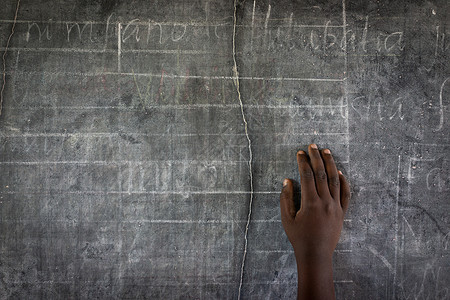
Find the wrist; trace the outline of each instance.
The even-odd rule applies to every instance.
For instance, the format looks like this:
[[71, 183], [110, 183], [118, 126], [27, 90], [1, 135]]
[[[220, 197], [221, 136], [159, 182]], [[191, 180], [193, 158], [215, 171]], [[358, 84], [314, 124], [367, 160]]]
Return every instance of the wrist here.
[[333, 264], [332, 263], [332, 258], [328, 257], [314, 257], [304, 258], [300, 259], [297, 258], [297, 269], [299, 274], [302, 273], [318, 273], [320, 269], [320, 273], [331, 273], [332, 271]]
[[309, 252], [304, 252], [294, 251], [295, 257], [296, 257], [297, 265], [304, 265], [319, 266], [332, 265], [332, 259], [333, 253], [322, 253], [318, 251]]
[[335, 299], [334, 290], [333, 277], [332, 256], [318, 256], [304, 257], [303, 255], [301, 260], [297, 259], [298, 283], [298, 299]]

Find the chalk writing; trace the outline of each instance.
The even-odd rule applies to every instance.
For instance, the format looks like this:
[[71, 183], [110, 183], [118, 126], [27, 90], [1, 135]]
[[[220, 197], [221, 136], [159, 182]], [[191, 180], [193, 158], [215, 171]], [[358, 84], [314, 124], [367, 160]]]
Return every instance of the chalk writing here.
[[430, 190], [441, 192], [450, 190], [450, 172], [448, 172], [448, 169], [440, 168], [434, 168], [428, 172], [426, 176], [426, 181], [427, 189]]
[[[181, 25], [174, 24], [173, 26], [172, 33], [172, 41], [176, 42], [181, 40], [185, 34], [186, 32], [187, 25], [183, 24], [179, 24]], [[176, 37], [179, 26], [180, 27], [182, 28], [182, 34], [178, 33], [178, 37]]]
[[[448, 248], [448, 233], [445, 227], [445, 195], [450, 189], [446, 146], [424, 146], [417, 152], [411, 142], [447, 143], [449, 78], [444, 63], [449, 46], [444, 37], [448, 29], [437, 3], [411, 5], [357, 4], [344, 0], [333, 3], [323, 1], [314, 6], [296, 1], [235, 1], [233, 18], [230, 1], [149, 1], [144, 5], [128, 5], [119, 1], [82, 1], [59, 8], [45, 1], [25, 7], [14, 37], [5, 73], [12, 78], [5, 91], [9, 98], [0, 141], [2, 178], [0, 202], [5, 211], [2, 225], [12, 234], [7, 239], [27, 250], [6, 258], [7, 295], [27, 296], [16, 287], [25, 282], [33, 282], [31, 293], [50, 294], [60, 287], [49, 284], [64, 269], [60, 284], [70, 283], [62, 296], [102, 297], [111, 285], [118, 297], [138, 298], [150, 294], [189, 298], [233, 298], [239, 293], [236, 280], [241, 274], [242, 298], [259, 297], [254, 286], [264, 284], [271, 298], [292, 298], [295, 275], [292, 251], [280, 225], [279, 210], [273, 200], [279, 192], [279, 178], [299, 176], [291, 158], [310, 141], [332, 149], [340, 168], [351, 176], [355, 200], [364, 199], [364, 205], [349, 212], [355, 225], [365, 224], [364, 234], [351, 234], [352, 226], [345, 228], [337, 254], [366, 251], [375, 255], [359, 263], [366, 282], [382, 283], [387, 290], [377, 289], [376, 294], [383, 298], [446, 297], [444, 270], [436, 269], [444, 255], [433, 248], [441, 238]], [[372, 292], [352, 287], [366, 283], [348, 278], [343, 277], [334, 283], [352, 283], [337, 293], [363, 298]], [[414, 254], [405, 232], [424, 242]], [[43, 263], [50, 272], [35, 271], [50, 254], [60, 265]], [[411, 252], [412, 262], [436, 260], [429, 269], [409, 262]], [[53, 251], [67, 236], [72, 236], [69, 247]], [[154, 282], [136, 288], [134, 283], [143, 282], [150, 275]], [[420, 216], [406, 205], [421, 204]], [[387, 246], [361, 248], [365, 241]], [[9, 31], [8, 20], [0, 20], [1, 30]], [[428, 9], [433, 22], [419, 16]], [[20, 236], [23, 229], [32, 228], [25, 240]], [[254, 215], [245, 214], [252, 203], [254, 195]], [[367, 268], [368, 259], [382, 268]], [[256, 237], [260, 231], [276, 240]], [[347, 262], [338, 257], [338, 269]], [[239, 265], [242, 250], [247, 257]], [[74, 271], [79, 277], [71, 284]], [[248, 255], [243, 243], [248, 240]], [[153, 261], [149, 266], [138, 261]], [[219, 255], [226, 260], [213, 259]]]
[[432, 60], [425, 64], [424, 63], [424, 67], [427, 72], [430, 72], [435, 67], [438, 62], [438, 58], [445, 55], [448, 50], [450, 49], [450, 45], [447, 43], [445, 43], [446, 34], [444, 30], [443, 30], [441, 26], [437, 25], [435, 29], [434, 48], [431, 56], [425, 57], [424, 56], [424, 60], [430, 59]]
[[91, 42], [93, 42], [92, 38], [93, 24], [92, 22], [86, 22], [82, 27], [77, 23], [68, 23], [66, 24], [67, 34], [67, 42], [70, 42], [70, 35], [73, 28], [76, 28], [78, 33], [78, 38], [81, 42], [83, 33], [87, 27], [88, 29], [89, 27], [88, 40]]
[[263, 28], [256, 28], [252, 33], [253, 43], [259, 42], [263, 49], [273, 50], [278, 49], [322, 51], [332, 53], [336, 51], [343, 51], [346, 49], [351, 52], [362, 53], [373, 51], [383, 54], [387, 54], [398, 53], [404, 50], [404, 35], [403, 31], [383, 32], [369, 32], [369, 19], [367, 16], [364, 29], [361, 34], [356, 28], [351, 28], [347, 29], [344, 36], [342, 26], [333, 24], [329, 19], [323, 26], [312, 27], [304, 26], [295, 26], [290, 21], [288, 26], [284, 26], [280, 25], [272, 27], [268, 27], [266, 22]]
[[351, 104], [353, 111], [355, 111], [358, 117], [364, 120], [377, 119], [378, 121], [397, 119], [403, 120], [405, 116], [404, 113], [405, 110], [404, 105], [404, 97], [399, 97], [392, 100], [388, 100], [380, 97], [374, 97], [370, 95], [364, 95], [352, 99]]
[[[271, 24], [270, 18], [266, 18], [263, 23], [254, 22], [250, 37], [252, 47], [259, 44], [263, 49], [272, 50], [290, 50], [313, 51], [312, 56], [316, 51], [333, 53], [337, 51], [341, 52], [345, 50], [358, 53], [366, 53], [373, 51], [383, 54], [395, 54], [404, 50], [405, 44], [403, 31], [381, 32], [373, 32], [369, 30], [369, 17], [367, 17], [362, 32], [356, 28], [348, 28], [344, 36], [341, 25], [337, 25], [328, 19], [322, 26], [316, 26], [298, 25], [290, 18], [287, 24]], [[160, 45], [170, 46], [174, 43], [187, 43], [191, 41], [196, 41], [197, 48], [203, 44], [199, 41], [206, 40], [210, 43], [220, 45], [225, 41], [229, 40], [232, 26], [230, 21], [215, 23], [169, 23], [152, 20], [144, 21], [137, 18], [122, 22], [123, 29], [119, 35], [122, 42], [127, 45], [128, 49], [135, 49], [144, 50]], [[110, 30], [112, 24], [114, 24], [113, 15], [109, 15], [105, 23], [96, 23], [92, 21], [78, 22], [64, 22], [64, 26], [51, 26], [52, 21], [38, 23], [29, 21], [25, 37], [26, 43], [36, 40], [40, 43], [49, 42], [54, 34], [56, 36], [65, 35], [68, 46], [75, 40], [71, 38], [75, 29], [79, 41], [96, 42], [100, 36], [105, 38], [105, 50], [108, 45], [108, 37], [112, 34]], [[443, 37], [437, 36], [441, 45]], [[92, 35], [98, 31], [104, 34]], [[215, 33], [210, 34], [211, 30]], [[270, 15], [270, 11], [266, 12]]]
[[442, 130], [444, 122], [444, 104], [443, 100], [444, 94], [444, 89], [447, 83], [450, 79], [450, 77], [449, 77], [445, 79], [441, 85], [439, 93], [439, 124], [436, 130], [434, 131], [438, 131]]
[[[48, 41], [50, 41], [52, 36], [50, 35], [49, 24], [43, 25], [45, 24], [39, 25], [39, 24], [35, 22], [31, 23], [29, 21], [28, 25], [28, 29], [25, 36], [26, 41], [29, 42], [29, 41], [32, 36], [32, 29], [36, 29], [34, 30], [38, 32], [37, 33], [38, 41], [41, 42], [44, 35]], [[41, 25], [44, 28], [42, 29], [41, 30]]]
[[[125, 43], [131, 36], [135, 36], [134, 37], [137, 43], [138, 42], [140, 41], [139, 29], [139, 25], [134, 24], [137, 22], [139, 22], [139, 19], [135, 19], [128, 22], [128, 23], [124, 28], [122, 32], [121, 40]], [[131, 31], [130, 28], [130, 27], [132, 27]]]

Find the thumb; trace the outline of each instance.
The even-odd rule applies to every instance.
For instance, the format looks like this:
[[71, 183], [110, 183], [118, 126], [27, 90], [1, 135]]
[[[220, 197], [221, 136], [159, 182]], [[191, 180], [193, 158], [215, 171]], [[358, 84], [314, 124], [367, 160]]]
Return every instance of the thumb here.
[[281, 215], [282, 221], [287, 220], [294, 220], [296, 215], [296, 210], [294, 200], [294, 190], [292, 181], [289, 179], [285, 179], [283, 182], [283, 186], [280, 197], [280, 201]]

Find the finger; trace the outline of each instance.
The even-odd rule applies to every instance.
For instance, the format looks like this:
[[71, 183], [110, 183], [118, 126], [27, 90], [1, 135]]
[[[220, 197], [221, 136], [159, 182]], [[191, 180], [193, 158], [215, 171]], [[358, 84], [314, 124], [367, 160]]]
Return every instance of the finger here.
[[330, 195], [330, 192], [328, 186], [327, 178], [327, 174], [325, 170], [321, 155], [316, 144], [311, 144], [308, 148], [312, 169], [314, 173], [314, 177], [318, 195], [321, 197], [325, 197]]
[[348, 208], [350, 199], [350, 187], [345, 177], [342, 173], [343, 172], [339, 171], [340, 189], [340, 202], [343, 209], [344, 213], [345, 214]]
[[[301, 196], [301, 205], [303, 205], [304, 201], [309, 201], [307, 200], [313, 199], [317, 196], [317, 192], [314, 178], [314, 174], [310, 165], [308, 157], [304, 151], [298, 151], [297, 155], [297, 159], [300, 176]], [[304, 197], [309, 194], [312, 197]]]
[[322, 156], [326, 171], [327, 175], [327, 179], [328, 183], [329, 191], [332, 197], [337, 201], [339, 201], [340, 193], [340, 181], [338, 172], [332, 155], [329, 149], [326, 149], [322, 151]]
[[285, 220], [287, 221], [295, 219], [296, 211], [294, 200], [294, 192], [293, 185], [290, 179], [285, 179], [283, 182], [283, 187], [280, 196], [280, 201], [281, 217], [283, 221]]

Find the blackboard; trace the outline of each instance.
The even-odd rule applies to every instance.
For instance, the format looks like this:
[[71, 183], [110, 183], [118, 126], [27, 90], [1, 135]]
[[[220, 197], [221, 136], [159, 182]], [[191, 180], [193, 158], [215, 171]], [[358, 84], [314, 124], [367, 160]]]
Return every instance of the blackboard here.
[[267, 0], [131, 1], [104, 0], [56, 1], [6, 0], [0, 7], [0, 45], [4, 60], [3, 105], [0, 117], [0, 298], [5, 299], [96, 299], [294, 299], [296, 294], [296, 268], [294, 255], [280, 223], [279, 193], [284, 177], [298, 179], [294, 153], [312, 142], [331, 149], [340, 168], [351, 182], [353, 195], [340, 241], [334, 254], [334, 282], [338, 299], [449, 299], [450, 122], [449, 1], [368, 1], [356, 0], [308, 1]]

